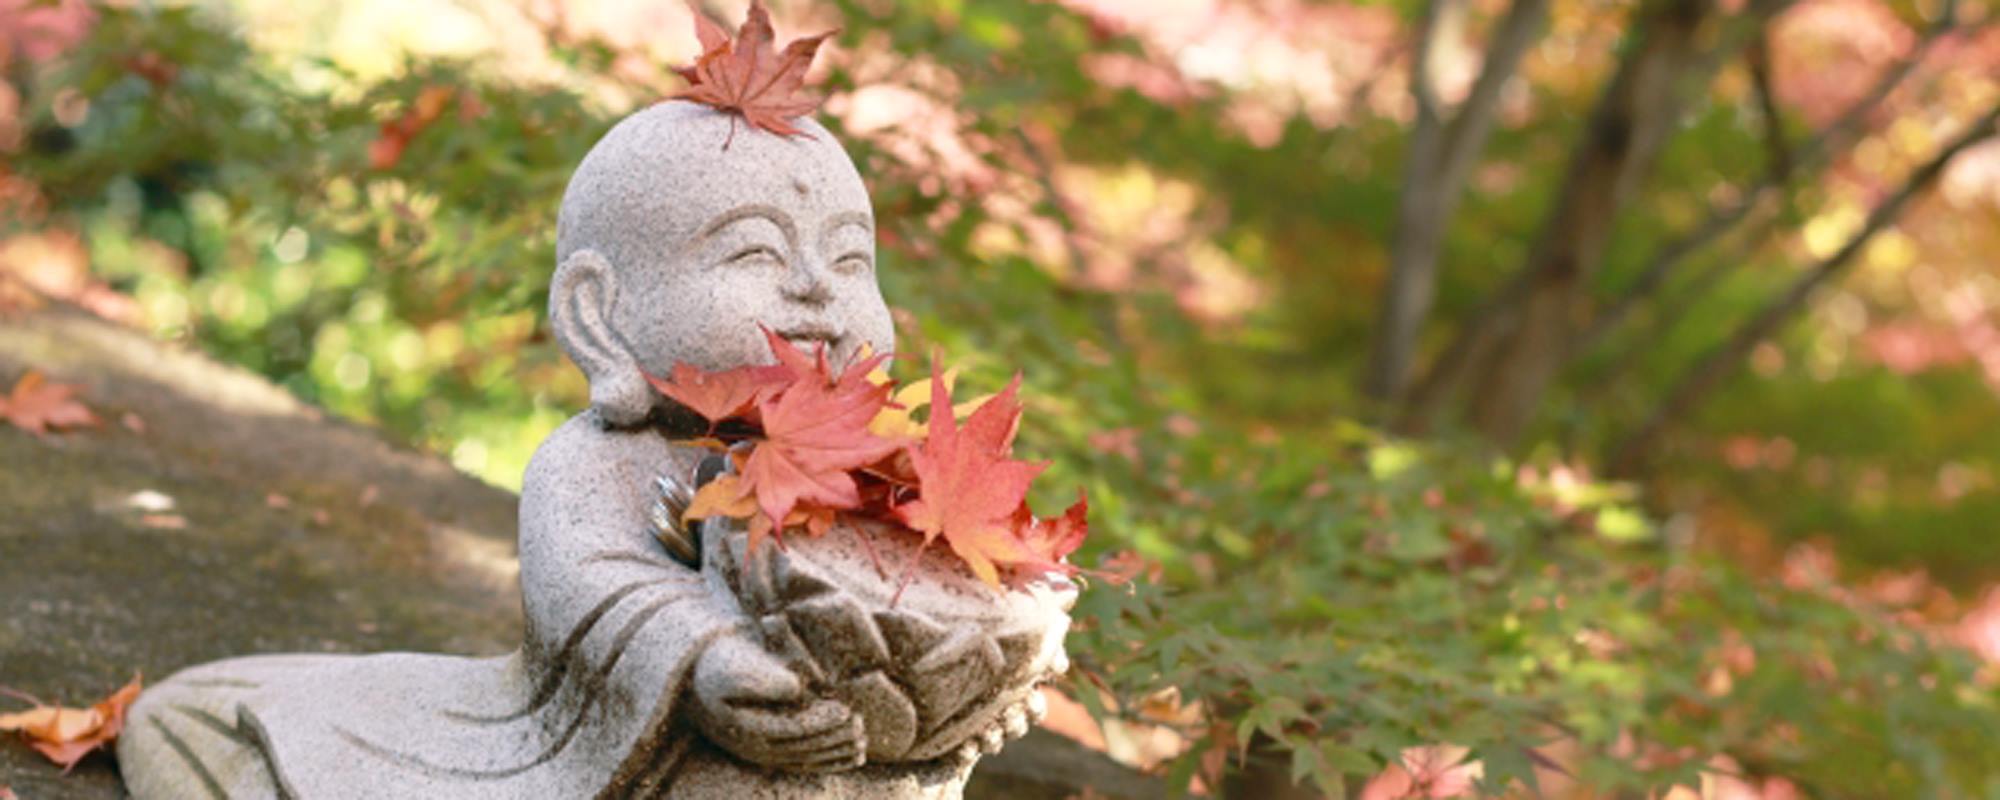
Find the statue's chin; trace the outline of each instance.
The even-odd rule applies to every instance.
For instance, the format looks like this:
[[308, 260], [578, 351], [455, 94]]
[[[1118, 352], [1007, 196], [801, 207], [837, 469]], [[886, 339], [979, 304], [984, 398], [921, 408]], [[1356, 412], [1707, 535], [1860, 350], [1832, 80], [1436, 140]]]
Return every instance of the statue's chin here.
[[906, 587], [901, 572], [920, 544], [917, 536], [885, 529], [864, 530], [844, 521], [822, 537], [789, 536], [782, 548], [765, 543], [746, 561], [747, 537], [740, 527], [704, 526], [704, 570], [716, 570], [757, 628], [763, 645], [811, 685], [846, 702], [865, 722], [870, 763], [930, 760], [950, 755], [974, 738], [1002, 724], [1002, 714], [1020, 704], [1062, 665], [1062, 642], [1077, 587], [1060, 576], [1002, 590], [985, 585], [939, 547], [923, 552]]

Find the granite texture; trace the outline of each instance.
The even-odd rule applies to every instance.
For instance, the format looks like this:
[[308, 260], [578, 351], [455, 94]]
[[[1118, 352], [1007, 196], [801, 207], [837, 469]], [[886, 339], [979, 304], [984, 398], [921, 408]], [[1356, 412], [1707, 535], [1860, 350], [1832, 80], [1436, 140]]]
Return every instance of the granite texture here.
[[673, 446], [647, 424], [660, 404], [638, 370], [663, 373], [680, 360], [713, 369], [770, 360], [760, 325], [802, 345], [824, 344], [843, 362], [864, 348], [890, 353], [894, 332], [873, 275], [873, 221], [858, 173], [830, 134], [806, 120], [804, 138], [737, 130], [723, 113], [675, 101], [639, 112], [612, 129], [578, 168], [563, 201], [550, 313], [555, 336], [592, 382], [592, 407], [551, 434], [529, 466], [519, 508], [520, 592], [527, 625], [518, 652], [486, 659], [412, 654], [252, 656], [187, 668], [141, 694], [117, 753], [128, 785], [136, 797], [957, 797], [978, 757], [1023, 734], [1040, 713], [1034, 686], [1065, 667], [1060, 647], [1075, 589], [1059, 579], [1001, 592], [983, 586], [942, 555], [925, 559], [909, 592], [892, 604], [888, 578], [864, 564], [858, 532], [846, 527], [788, 551], [742, 552], [742, 533], [719, 527], [704, 533], [698, 566], [675, 559], [654, 535], [649, 513], [658, 477], [692, 475], [703, 452]]

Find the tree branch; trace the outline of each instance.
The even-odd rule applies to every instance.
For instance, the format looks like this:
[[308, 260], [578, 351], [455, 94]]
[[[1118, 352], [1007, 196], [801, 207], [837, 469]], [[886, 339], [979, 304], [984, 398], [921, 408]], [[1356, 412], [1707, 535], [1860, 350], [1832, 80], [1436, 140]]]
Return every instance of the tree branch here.
[[[1632, 38], [1591, 112], [1591, 117], [1523, 267], [1461, 329], [1406, 402], [1399, 428], [1410, 433], [1428, 429], [1463, 390], [1473, 423], [1495, 441], [1509, 441], [1522, 427], [1556, 369], [1566, 360], [1577, 295], [1597, 266], [1615, 220], [1670, 134], [1691, 86], [1707, 86], [1715, 70], [1744, 46], [1789, 0], [1752, 0], [1745, 13], [1723, 16], [1714, 0], [1649, 0], [1637, 11]], [[1713, 37], [1704, 35], [1713, 19], [1722, 27]]]
[[1471, 168], [1489, 135], [1505, 87], [1515, 74], [1521, 61], [1538, 38], [1549, 12], [1550, 0], [1515, 0], [1493, 35], [1479, 73], [1466, 99], [1455, 113], [1444, 135], [1442, 179], [1449, 186], [1462, 186]]
[[1788, 182], [1793, 171], [1793, 155], [1784, 131], [1783, 116], [1778, 105], [1773, 84], [1769, 47], [1769, 32], [1761, 32], [1746, 50], [1746, 60], [1752, 80], [1754, 93], [1762, 120], [1767, 157], [1767, 180], [1775, 184], [1782, 185]]
[[1725, 378], [1732, 375], [1758, 343], [1766, 339], [1807, 304], [1814, 292], [1847, 270], [1874, 235], [1894, 223], [1911, 201], [1937, 181], [1953, 158], [1966, 149], [2000, 132], [2000, 105], [1995, 105], [1930, 159], [1912, 172], [1898, 190], [1873, 209], [1862, 226], [1840, 249], [1821, 260], [1720, 345], [1682, 374], [1657, 410], [1629, 436], [1611, 450], [1609, 461], [1613, 474], [1631, 475], [1643, 465], [1645, 453], [1668, 425], [1682, 417]]
[[[1866, 132], [1868, 120], [1923, 61], [1937, 42], [1958, 28], [1954, 0], [1950, 0], [1938, 19], [1929, 26], [1908, 55], [1885, 70], [1866, 94], [1852, 103], [1842, 115], [1792, 149], [1790, 167], [1783, 173], [1772, 169], [1754, 186], [1731, 203], [1711, 207], [1708, 217], [1691, 231], [1662, 248], [1640, 272], [1638, 277], [1607, 307], [1596, 315], [1584, 332], [1573, 341], [1578, 354], [1604, 343], [1685, 261], [1731, 233], [1771, 196], [1783, 190], [1787, 181], [1824, 167], [1834, 153], [1845, 151]], [[1670, 316], [1655, 315], [1654, 331], [1666, 330]]]

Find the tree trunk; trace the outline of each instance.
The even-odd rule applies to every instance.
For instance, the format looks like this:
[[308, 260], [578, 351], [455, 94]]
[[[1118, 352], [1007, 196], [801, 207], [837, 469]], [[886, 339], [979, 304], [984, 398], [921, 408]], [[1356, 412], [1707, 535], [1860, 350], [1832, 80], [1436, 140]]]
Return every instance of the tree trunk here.
[[1699, 37], [1704, 24], [1717, 13], [1714, 0], [1661, 0], [1650, 5], [1639, 29], [1643, 38], [1621, 63], [1592, 116], [1558, 196], [1524, 267], [1529, 283], [1516, 324], [1485, 363], [1471, 396], [1469, 423], [1503, 447], [1515, 442], [1562, 361], [1584, 282], [1598, 262], [1618, 214], [1648, 168], [1679, 113], [1689, 70], [1702, 56]]
[[1515, 0], [1490, 40], [1479, 76], [1466, 99], [1447, 124], [1434, 91], [1432, 62], [1439, 42], [1460, 28], [1466, 0], [1433, 0], [1425, 9], [1412, 66], [1412, 91], [1417, 107], [1392, 240], [1389, 273], [1363, 390], [1377, 402], [1389, 402], [1403, 393], [1419, 336], [1435, 299], [1439, 255], [1444, 238], [1471, 171], [1490, 134], [1503, 89], [1543, 27], [1550, 0]]

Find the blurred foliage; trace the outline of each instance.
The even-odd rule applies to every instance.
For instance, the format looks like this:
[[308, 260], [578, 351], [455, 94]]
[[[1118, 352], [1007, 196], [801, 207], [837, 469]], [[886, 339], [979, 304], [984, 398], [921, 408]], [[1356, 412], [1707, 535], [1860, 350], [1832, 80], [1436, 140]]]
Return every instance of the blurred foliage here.
[[[2000, 500], [1989, 482], [1947, 506], [1925, 500], [1941, 462], [1987, 469], [2000, 449], [1991, 391], [1963, 371], [1905, 379], [1870, 366], [1811, 381], [1784, 364], [1721, 398], [1676, 453], [1649, 509], [1630, 487], [1598, 483], [1564, 458], [1645, 409], [1663, 371], [1713, 340], [1700, 324], [1587, 363], [1553, 402], [1532, 456], [1506, 461], [1466, 441], [1398, 441], [1342, 417], [1370, 327], [1405, 128], [1392, 114], [1361, 111], [1331, 129], [1297, 109], [1247, 133], [1240, 104], [1260, 87], [1200, 84], [1170, 102], [1091, 71], [1102, 58], [1157, 63], [1150, 46], [1099, 18], [1052, 2], [836, 2], [846, 49], [826, 77], [836, 127], [872, 185], [883, 241], [880, 272], [908, 353], [941, 348], [987, 387], [1024, 370], [1030, 404], [1022, 451], [1054, 459], [1042, 506], [1063, 502], [1056, 487], [1086, 486], [1097, 530], [1082, 560], [1131, 547], [1158, 573], [1132, 590], [1094, 588], [1079, 607], [1071, 690], [1104, 719], [1171, 729], [1191, 745], [1160, 768], [1213, 789], [1266, 769], [1338, 797], [1418, 744], [1469, 745], [1493, 788], [1579, 784], [1610, 793], [1696, 783], [1702, 770], [1780, 776], [1821, 797], [2000, 796], [2000, 710], [1992, 669], [1949, 641], [1923, 598], [1886, 599], [1844, 588], [1837, 575], [1768, 577], [1775, 555], [1746, 568], [1701, 545], [1691, 508], [1728, 508], [1782, 538], [1844, 530], [1840, 552], [1881, 564], [1924, 565], [1964, 585], [1992, 576], [1996, 545], [1986, 531]], [[538, 441], [586, 401], [582, 377], [561, 359], [542, 324], [557, 205], [570, 169], [619, 115], [673, 87], [649, 55], [549, 22], [540, 32], [554, 71], [524, 79], [480, 58], [412, 57], [383, 77], [330, 58], [260, 50], [218, 13], [177, 6], [103, 7], [86, 35], [57, 58], [8, 64], [25, 131], [0, 177], [28, 181], [35, 196], [0, 232], [70, 229], [83, 234], [91, 275], [136, 299], [147, 325], [262, 373], [326, 408], [368, 421], [494, 482], [513, 486]], [[1465, 313], [1519, 255], [1592, 89], [1544, 66], [1529, 90], [1547, 109], [1502, 127], [1490, 152], [1495, 190], [1473, 192], [1451, 238], [1442, 313]], [[1721, 103], [1693, 115], [1608, 272], [1620, 281], [1726, 177], [1756, 171], [1757, 128]], [[906, 77], [915, 113], [946, 120], [950, 148], [841, 113], [890, 73]], [[1780, 275], [1781, 254], [1763, 252], [1700, 306], [1704, 321], [1739, 318]], [[1200, 304], [1229, 294], [1211, 264], [1231, 264], [1263, 291], [1226, 314]], [[1758, 470], [1778, 440], [1823, 462], [1815, 471]], [[1700, 442], [1754, 430], [1755, 459], [1722, 459]], [[1616, 34], [1613, 17], [1570, 34], [1579, 47]], [[1181, 226], [1173, 236], [1147, 238], [1159, 219]]]

